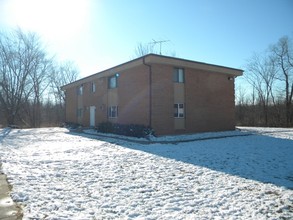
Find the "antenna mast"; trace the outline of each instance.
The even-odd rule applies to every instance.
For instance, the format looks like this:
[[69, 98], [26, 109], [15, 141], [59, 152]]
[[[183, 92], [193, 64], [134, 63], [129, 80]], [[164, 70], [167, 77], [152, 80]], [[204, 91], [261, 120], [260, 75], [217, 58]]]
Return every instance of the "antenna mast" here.
[[150, 42], [154, 45], [159, 44], [160, 46], [160, 56], [161, 54], [162, 43], [165, 43], [171, 41], [169, 40], [165, 40], [157, 41], [153, 39], [152, 38], [153, 42]]

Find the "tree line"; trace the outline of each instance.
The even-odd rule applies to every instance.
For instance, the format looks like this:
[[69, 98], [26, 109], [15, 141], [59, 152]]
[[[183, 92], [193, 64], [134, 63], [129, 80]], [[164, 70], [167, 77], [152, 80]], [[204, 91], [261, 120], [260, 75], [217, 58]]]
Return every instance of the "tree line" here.
[[78, 69], [72, 61], [58, 62], [55, 57], [49, 54], [37, 33], [27, 32], [27, 33], [19, 29], [11, 31], [0, 31], [0, 125], [4, 126], [13, 125], [17, 125], [23, 127], [30, 127], [53, 126], [59, 125], [64, 119], [64, 95], [60, 88], [61, 86], [76, 80], [79, 74]]
[[268, 47], [268, 48], [265, 52], [258, 54], [255, 53], [248, 61], [245, 67], [244, 77], [246, 82], [251, 86], [250, 88], [238, 87], [236, 105], [236, 119], [238, 125], [257, 126], [274, 126], [293, 127], [293, 107], [292, 103], [293, 89], [293, 52], [292, 39], [287, 36], [284, 36], [278, 40], [278, 42]]
[[[63, 92], [60, 88], [61, 86], [77, 80], [79, 73], [78, 69], [74, 63], [69, 61], [59, 62], [46, 49], [39, 36], [35, 33], [27, 32], [27, 33], [19, 29], [11, 31], [0, 31], [0, 126], [17, 125], [24, 127], [56, 126], [65, 121], [64, 106], [65, 97]], [[245, 67], [244, 78], [251, 88], [241, 86], [237, 88], [236, 113], [237, 125], [258, 126], [285, 126], [289, 127], [293, 126], [293, 106], [292, 102], [293, 92], [293, 52], [292, 39], [286, 36], [281, 38], [278, 42], [268, 47], [266, 51], [262, 53], [253, 55], [248, 61]], [[136, 49], [136, 56], [144, 55], [150, 52], [154, 52], [154, 49], [148, 45], [139, 44]]]

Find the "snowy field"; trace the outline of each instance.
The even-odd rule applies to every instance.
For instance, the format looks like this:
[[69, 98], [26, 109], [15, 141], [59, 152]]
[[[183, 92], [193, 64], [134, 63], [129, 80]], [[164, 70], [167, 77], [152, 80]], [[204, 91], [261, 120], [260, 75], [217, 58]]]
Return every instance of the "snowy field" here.
[[[240, 131], [166, 137], [153, 139], [157, 143], [151, 144], [138, 144], [134, 138], [130, 141], [120, 140], [114, 137], [99, 137], [89, 134], [76, 134], [62, 128], [52, 128], [19, 130], [0, 129], [0, 159], [9, 181], [13, 186], [12, 198], [23, 205], [24, 213], [24, 219], [293, 219], [293, 129], [246, 128], [242, 127]], [[158, 143], [158, 141], [171, 141], [189, 140], [189, 142], [167, 143]], [[205, 139], [210, 137], [214, 139], [191, 141], [193, 139]]]

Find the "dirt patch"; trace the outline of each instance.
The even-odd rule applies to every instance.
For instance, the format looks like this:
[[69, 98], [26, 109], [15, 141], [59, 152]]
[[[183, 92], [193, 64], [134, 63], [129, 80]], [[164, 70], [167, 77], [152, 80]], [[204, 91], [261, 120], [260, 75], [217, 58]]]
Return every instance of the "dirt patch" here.
[[21, 220], [23, 216], [23, 214], [21, 206], [15, 203], [10, 196], [11, 190], [12, 190], [12, 186], [8, 183], [6, 175], [2, 172], [2, 168], [0, 163], [0, 219], [6, 219], [17, 220]]

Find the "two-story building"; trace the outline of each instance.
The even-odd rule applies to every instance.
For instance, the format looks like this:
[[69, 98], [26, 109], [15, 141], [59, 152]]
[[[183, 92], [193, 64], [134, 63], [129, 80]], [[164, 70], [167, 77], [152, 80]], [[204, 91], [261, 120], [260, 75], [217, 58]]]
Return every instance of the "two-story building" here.
[[158, 135], [176, 134], [214, 131], [235, 130], [235, 111], [234, 78], [243, 74], [243, 70], [231, 68], [199, 62], [153, 54], [149, 54], [106, 70], [81, 79], [62, 87], [65, 92], [66, 98], [66, 121], [80, 124], [84, 126], [96, 126], [98, 123], [107, 121], [124, 124], [139, 124], [152, 127]]

